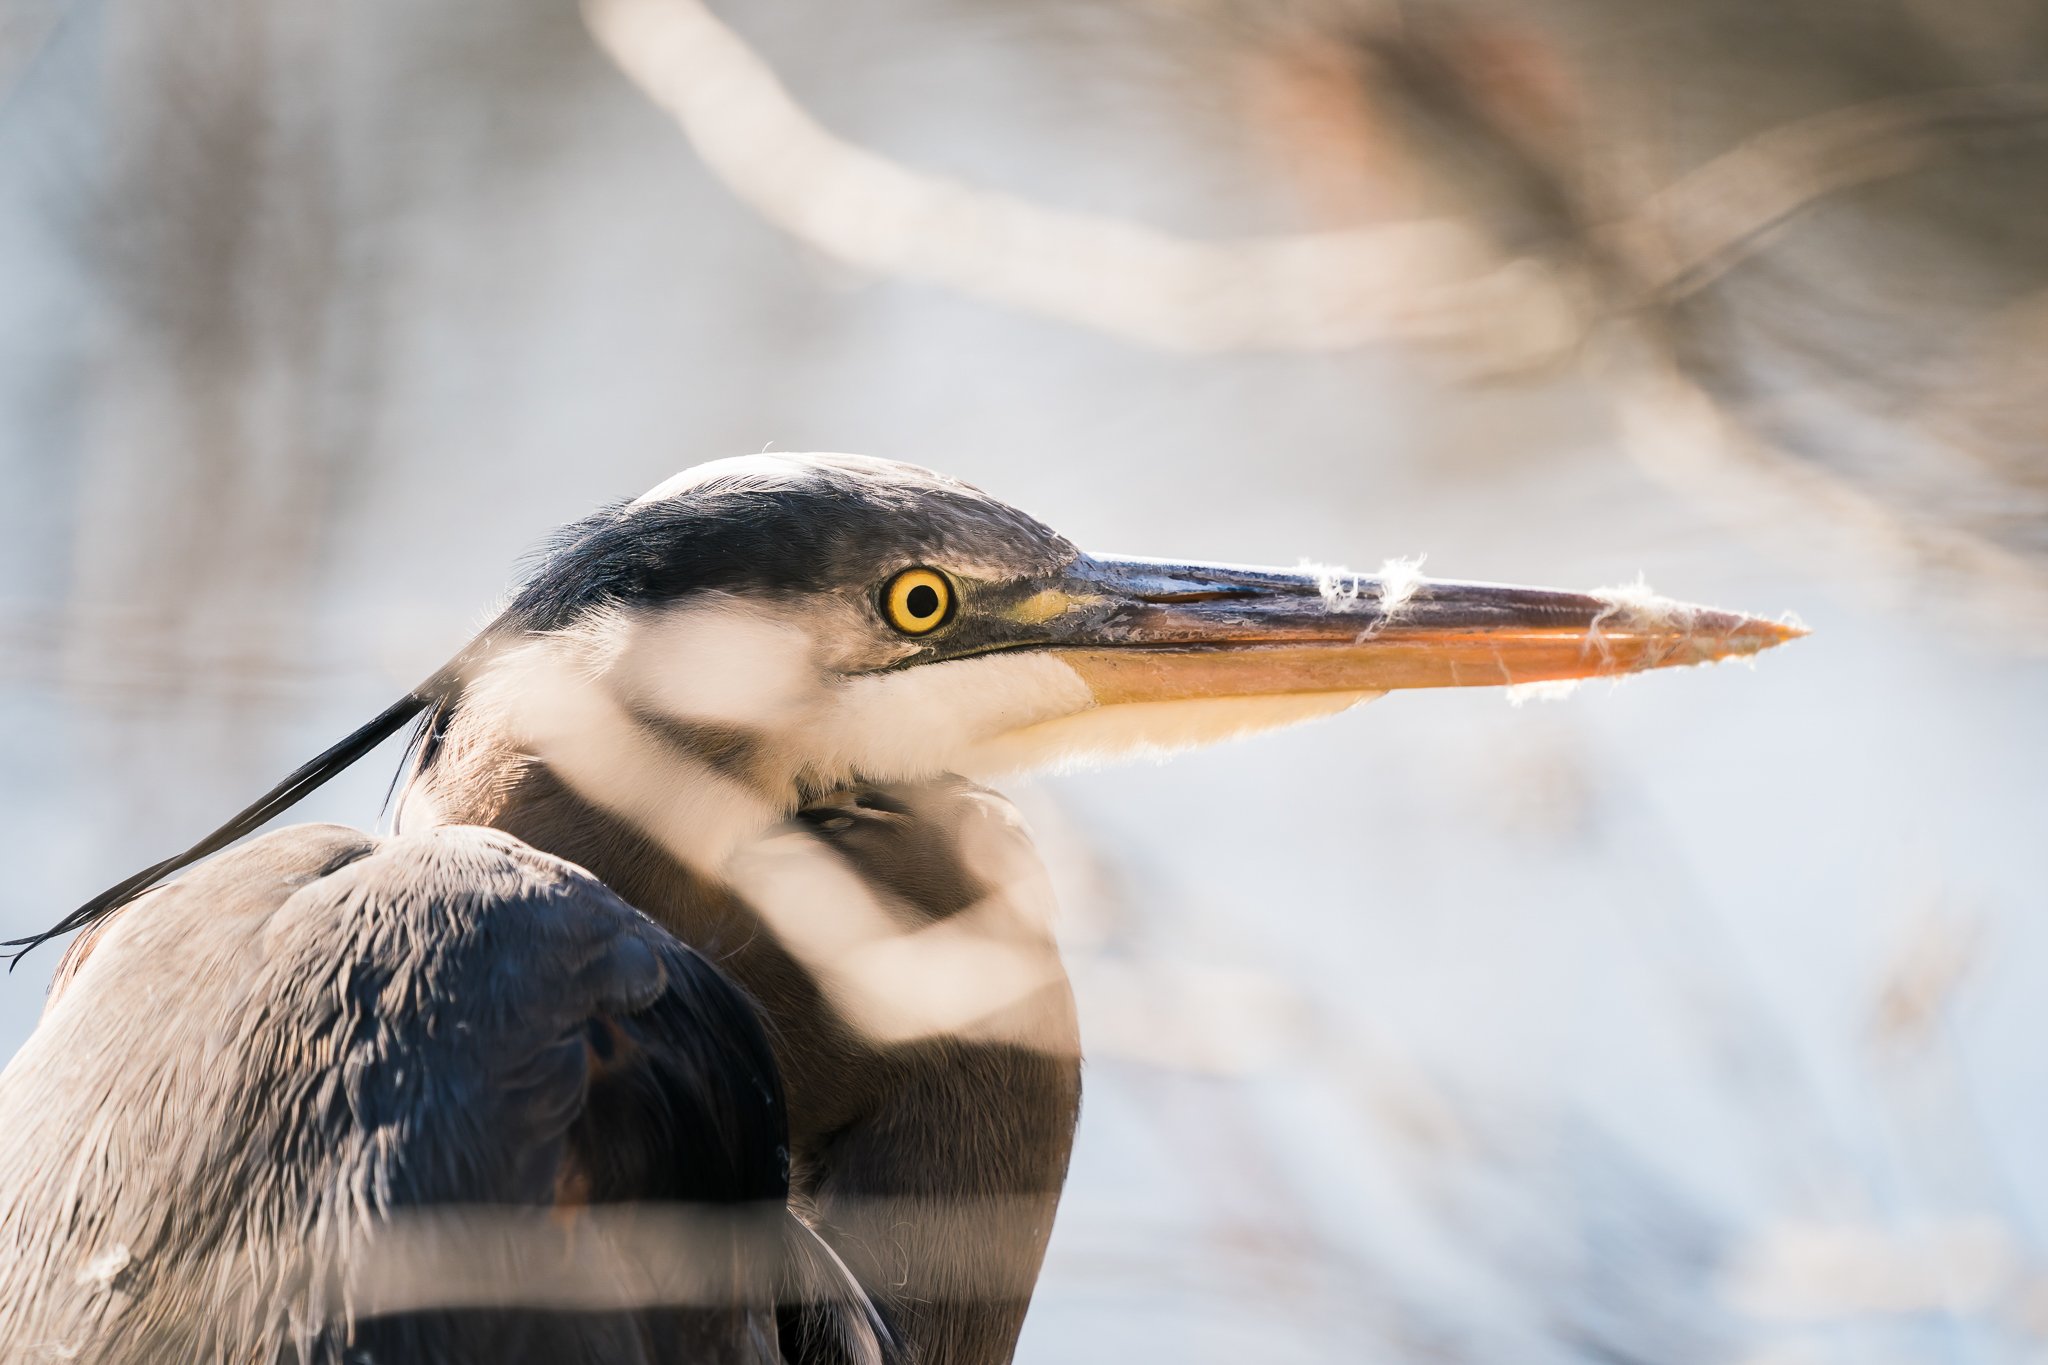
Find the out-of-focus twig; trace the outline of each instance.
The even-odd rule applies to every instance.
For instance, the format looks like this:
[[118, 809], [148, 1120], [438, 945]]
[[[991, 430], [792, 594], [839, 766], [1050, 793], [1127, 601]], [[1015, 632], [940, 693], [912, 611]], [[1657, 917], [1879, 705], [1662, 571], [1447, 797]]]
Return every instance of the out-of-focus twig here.
[[[1065, 211], [927, 175], [834, 136], [797, 103], [764, 60], [699, 0], [584, 0], [590, 30], [621, 69], [675, 119], [722, 183], [778, 227], [836, 259], [879, 274], [926, 280], [1027, 312], [1048, 315], [1166, 350], [1330, 350], [1440, 331], [1468, 290], [1472, 328], [1500, 328], [1516, 307], [1551, 318], [1573, 306], [1553, 276], [1489, 259], [1479, 235], [1461, 223], [1440, 218], [1232, 241], [1199, 241], [1108, 217]], [[1627, 270], [1630, 296], [1610, 301], [1620, 309], [1691, 293], [1744, 257], [1773, 228], [1825, 196], [1918, 168], [1952, 136], [2048, 123], [2048, 88], [2016, 84], [1923, 92], [1835, 109], [1780, 126], [1709, 161], [1597, 231], [1595, 240]]]
[[1659, 191], [1635, 211], [1602, 231], [1603, 245], [1631, 269], [1642, 296], [1666, 301], [1698, 290], [1754, 250], [1769, 231], [1821, 199], [1853, 187], [1906, 173], [1927, 163], [1952, 138], [1977, 132], [2048, 126], [2048, 88], [2026, 83], [2003, 86], [1937, 90], [1862, 103], [1792, 121], [1739, 145]]
[[1453, 220], [1425, 220], [1329, 232], [1205, 242], [1102, 216], [1063, 211], [923, 174], [831, 135], [797, 103], [763, 60], [697, 0], [587, 0], [584, 10], [593, 33], [620, 68], [676, 119], [704, 161], [732, 191], [778, 227], [838, 260], [881, 275], [930, 281], [1020, 311], [1058, 318], [1143, 344], [1177, 351], [1322, 350], [1385, 340], [1436, 324], [1443, 289], [1477, 288], [1497, 323], [1502, 303], [1553, 314], [1560, 305], [1550, 280], [1527, 272], [1501, 274], [1477, 234]]

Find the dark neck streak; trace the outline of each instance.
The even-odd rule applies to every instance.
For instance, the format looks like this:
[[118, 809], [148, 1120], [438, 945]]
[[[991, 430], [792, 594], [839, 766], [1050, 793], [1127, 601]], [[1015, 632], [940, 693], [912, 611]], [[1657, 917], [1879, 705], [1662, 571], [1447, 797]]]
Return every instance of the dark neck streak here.
[[[458, 728], [418, 777], [443, 821], [491, 825], [584, 867], [687, 944], [710, 956], [758, 1001], [785, 1078], [797, 1199], [875, 1298], [915, 1362], [989, 1365], [1010, 1360], [1050, 1232], [1079, 1113], [1079, 1062], [1072, 1003], [1063, 981], [1035, 1005], [1055, 1046], [1048, 1050], [951, 1038], [878, 1046], [847, 1027], [809, 974], [747, 903], [714, 879], [693, 871], [628, 822], [587, 802], [543, 765], [463, 742]], [[841, 792], [798, 818], [868, 881], [930, 921], [956, 914], [988, 894], [961, 860], [957, 837], [967, 784], [952, 780], [913, 787]], [[999, 1207], [1003, 1216], [984, 1220], [974, 1210]], [[937, 1210], [931, 1217], [907, 1216], [905, 1207]]]

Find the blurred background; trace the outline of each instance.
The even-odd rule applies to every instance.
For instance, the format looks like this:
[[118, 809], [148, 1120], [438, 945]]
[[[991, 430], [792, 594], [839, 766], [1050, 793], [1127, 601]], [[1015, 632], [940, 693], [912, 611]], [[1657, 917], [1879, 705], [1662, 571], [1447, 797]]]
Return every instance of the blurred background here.
[[[773, 447], [889, 454], [966, 477], [1099, 550], [1286, 564], [1425, 556], [1428, 574], [1588, 588], [1637, 578], [1682, 599], [1803, 618], [1814, 638], [1743, 668], [1662, 674], [1546, 702], [1475, 692], [1401, 695], [1317, 726], [1175, 760], [1017, 788], [1061, 887], [1091, 1069], [1076, 1165], [1021, 1355], [1026, 1361], [2005, 1362], [2048, 1358], [2048, 11], [2032, 0], [882, 0], [590, 1], [0, 0], [0, 757], [6, 824], [0, 930], [24, 933], [193, 838], [445, 660], [549, 527], [703, 459]], [[303, 818], [374, 822], [392, 766], [369, 763], [305, 803]], [[45, 951], [0, 994], [0, 1044], [26, 1037], [57, 954]]]

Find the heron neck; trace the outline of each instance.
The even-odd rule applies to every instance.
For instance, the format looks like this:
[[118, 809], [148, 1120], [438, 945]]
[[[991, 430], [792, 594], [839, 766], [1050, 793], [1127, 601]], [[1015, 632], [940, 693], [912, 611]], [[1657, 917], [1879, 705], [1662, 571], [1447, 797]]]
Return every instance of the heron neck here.
[[[1072, 998], [1051, 941], [1035, 854], [999, 799], [952, 778], [811, 812], [790, 831], [784, 854], [801, 857], [816, 849], [856, 880], [799, 887], [830, 929], [860, 912], [848, 903], [864, 890], [909, 914], [906, 931], [874, 958], [895, 973], [879, 983], [890, 1000], [917, 996], [915, 947], [964, 935], [970, 954], [995, 949], [1019, 990], [965, 1025], [897, 1035], [848, 1017], [845, 998], [834, 994], [834, 961], [792, 950], [789, 929], [737, 892], [729, 880], [679, 854], [676, 842], [593, 800], [550, 764], [457, 725], [409, 787], [400, 812], [405, 821], [492, 825], [582, 866], [684, 941], [716, 960], [758, 1002], [770, 1028], [789, 1103], [794, 1196], [810, 1220], [847, 1261], [917, 1362], [999, 1365], [1011, 1358], [1048, 1241], [1080, 1106], [1079, 1050]], [[692, 810], [703, 795], [677, 789], [675, 801]], [[942, 957], [935, 970], [957, 987], [958, 972]]]

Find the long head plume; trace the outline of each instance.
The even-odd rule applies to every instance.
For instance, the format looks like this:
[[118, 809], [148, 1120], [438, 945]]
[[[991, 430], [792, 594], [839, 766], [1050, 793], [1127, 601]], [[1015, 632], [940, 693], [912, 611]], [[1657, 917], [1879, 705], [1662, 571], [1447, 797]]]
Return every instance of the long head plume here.
[[457, 670], [451, 665], [353, 732], [297, 768], [264, 795], [184, 851], [145, 868], [95, 896], [50, 927], [29, 936], [0, 943], [0, 947], [15, 949], [8, 956], [10, 972], [28, 952], [48, 941], [99, 922], [170, 875], [220, 851], [258, 829], [367, 755], [384, 741], [444, 702], [456, 687]]
[[[49, 928], [18, 939], [0, 941], [0, 947], [15, 950], [6, 955], [10, 973], [27, 953], [46, 942], [100, 922], [166, 878], [222, 850], [265, 825], [360, 760], [408, 725], [418, 726], [410, 748], [414, 763], [432, 746], [431, 728], [460, 698], [463, 683], [505, 633], [522, 598], [542, 594], [550, 588], [545, 572], [551, 557], [626, 504], [617, 502], [557, 531], [523, 564], [512, 605], [502, 612], [449, 662], [381, 713], [293, 771], [262, 796], [186, 850], [143, 869], [88, 900]], [[401, 768], [393, 783], [403, 782], [405, 769]]]

